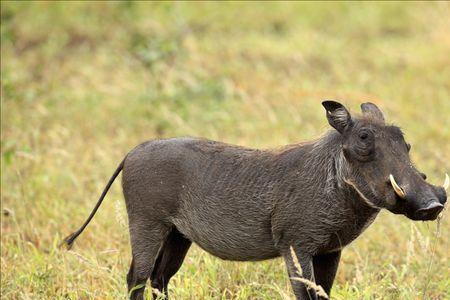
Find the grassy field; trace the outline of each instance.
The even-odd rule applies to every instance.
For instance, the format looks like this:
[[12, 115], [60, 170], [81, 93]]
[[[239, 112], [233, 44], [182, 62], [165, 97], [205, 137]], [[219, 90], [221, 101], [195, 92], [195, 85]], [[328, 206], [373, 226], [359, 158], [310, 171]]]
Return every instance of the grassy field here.
[[[18, 3], [1, 1], [2, 177], [1, 182], [1, 299], [122, 299], [127, 296], [125, 278], [130, 261], [127, 221], [120, 185], [116, 183], [92, 223], [69, 252], [57, 247], [63, 237], [80, 226], [91, 210], [108, 179], [126, 153], [137, 144], [148, 139], [177, 136], [199, 136], [252, 147], [268, 148], [317, 137], [329, 128], [320, 102], [324, 99], [337, 99], [357, 113], [362, 101], [374, 101], [384, 110], [388, 120], [402, 127], [412, 147], [413, 160], [432, 182], [442, 184], [445, 172], [450, 172], [450, 5], [446, 3], [336, 3], [324, 4], [302, 3], [95, 3]], [[332, 299], [450, 299], [450, 220], [446, 209], [440, 223], [414, 223], [404, 217], [383, 212], [369, 229], [344, 251], [332, 295]], [[283, 261], [279, 259], [257, 263], [224, 262], [194, 246], [169, 289], [174, 299], [293, 299]]]

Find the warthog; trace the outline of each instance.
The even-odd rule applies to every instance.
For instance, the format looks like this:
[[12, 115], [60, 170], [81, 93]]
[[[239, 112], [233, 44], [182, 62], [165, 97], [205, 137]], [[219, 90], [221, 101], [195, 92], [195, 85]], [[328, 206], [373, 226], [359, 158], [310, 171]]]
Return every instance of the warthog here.
[[446, 190], [449, 184], [448, 174], [442, 188], [426, 182], [426, 176], [414, 167], [409, 156], [410, 145], [406, 143], [402, 132], [398, 127], [385, 124], [383, 113], [372, 103], [361, 104], [362, 116], [353, 119], [343, 104], [332, 101], [323, 101], [328, 122], [334, 129], [317, 140], [288, 146], [277, 150], [256, 150], [198, 138], [177, 138], [148, 141], [134, 148], [120, 164], [107, 185], [90, 216], [81, 228], [65, 239], [69, 247], [91, 220], [116, 176], [123, 170], [123, 189], [128, 215], [133, 259], [127, 278], [130, 299], [143, 299], [146, 280], [150, 278], [152, 287], [166, 295], [170, 278], [178, 271], [190, 246], [194, 242], [209, 253], [226, 260], [245, 261], [257, 261], [283, 256], [296, 299], [317, 299], [322, 296], [294, 276], [298, 277], [295, 256], [298, 257], [304, 279], [320, 285], [328, 295], [335, 277], [342, 249], [362, 233], [373, 221], [381, 209], [385, 208], [396, 214], [403, 214], [413, 220], [435, 220], [447, 201]]

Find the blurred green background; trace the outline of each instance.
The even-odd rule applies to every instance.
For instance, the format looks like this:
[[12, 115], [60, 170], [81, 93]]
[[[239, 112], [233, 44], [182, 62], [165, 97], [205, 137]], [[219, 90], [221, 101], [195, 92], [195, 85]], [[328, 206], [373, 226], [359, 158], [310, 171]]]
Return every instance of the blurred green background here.
[[[144, 140], [184, 135], [199, 136], [252, 147], [270, 148], [317, 137], [329, 128], [320, 102], [324, 99], [335, 99], [344, 103], [356, 114], [362, 101], [373, 101], [384, 111], [388, 120], [402, 127], [412, 147], [412, 157], [431, 182], [441, 185], [445, 172], [450, 172], [450, 5], [446, 3], [210, 3], [165, 2], [159, 3], [116, 2], [19, 2], [1, 1], [2, 178], [1, 299], [114, 299], [127, 297], [125, 279], [130, 260], [127, 221], [120, 185], [116, 183], [92, 223], [69, 252], [57, 247], [61, 239], [84, 221], [116, 166], [130, 149]], [[344, 251], [332, 295], [332, 299], [450, 299], [449, 221], [447, 209], [439, 223], [414, 223], [404, 217], [383, 212], [369, 229]], [[224, 262], [193, 246], [180, 272], [172, 280], [170, 291], [174, 299], [293, 299], [283, 262], [279, 259], [260, 263]]]

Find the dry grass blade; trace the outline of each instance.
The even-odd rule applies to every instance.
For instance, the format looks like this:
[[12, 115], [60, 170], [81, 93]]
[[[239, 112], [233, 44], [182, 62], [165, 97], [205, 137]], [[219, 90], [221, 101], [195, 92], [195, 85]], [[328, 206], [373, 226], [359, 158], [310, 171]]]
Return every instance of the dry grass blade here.
[[292, 246], [290, 246], [291, 256], [298, 275], [302, 277], [303, 275], [303, 271], [296, 255], [294, 250]]
[[291, 277], [292, 280], [298, 281], [306, 285], [306, 288], [315, 290], [316, 294], [321, 297], [325, 299], [329, 299], [328, 295], [326, 293], [321, 286], [307, 279], [298, 277]]
[[130, 298], [133, 292], [145, 287], [147, 285], [145, 284], [139, 284], [135, 286], [129, 291], [128, 295]]
[[161, 293], [158, 289], [154, 288], [152, 288], [152, 292], [158, 297], [155, 299], [160, 300], [162, 300], [167, 299], [165, 295], [166, 294]]

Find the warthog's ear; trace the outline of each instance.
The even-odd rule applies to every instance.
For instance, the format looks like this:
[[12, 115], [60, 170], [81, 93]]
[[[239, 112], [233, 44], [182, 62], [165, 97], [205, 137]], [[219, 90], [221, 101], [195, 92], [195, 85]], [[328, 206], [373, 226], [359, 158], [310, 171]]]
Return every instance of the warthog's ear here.
[[323, 101], [322, 104], [326, 110], [326, 114], [329, 124], [337, 130], [338, 132], [343, 133], [346, 128], [352, 125], [352, 121], [351, 116], [347, 109], [341, 104], [337, 102], [333, 101]]
[[385, 122], [384, 116], [382, 112], [375, 104], [368, 102], [366, 103], [362, 103], [361, 105], [361, 109], [364, 115], [365, 115], [371, 118], [379, 121], [383, 123]]

